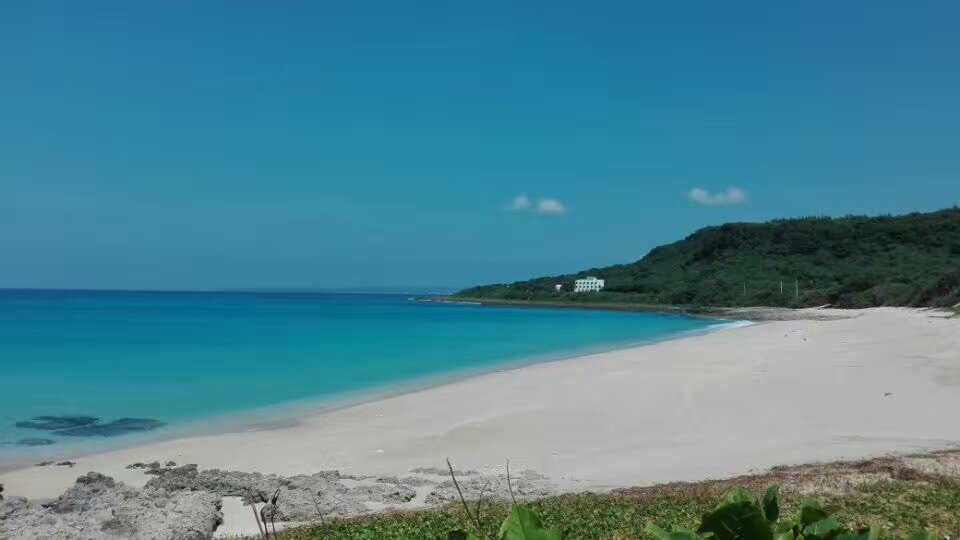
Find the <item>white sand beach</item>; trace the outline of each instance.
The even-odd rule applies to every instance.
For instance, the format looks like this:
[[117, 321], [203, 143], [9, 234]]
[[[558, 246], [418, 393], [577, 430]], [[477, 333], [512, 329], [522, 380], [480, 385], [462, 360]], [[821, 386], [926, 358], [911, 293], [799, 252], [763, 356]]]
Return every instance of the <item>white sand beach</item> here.
[[0, 473], [7, 494], [39, 498], [58, 496], [82, 473], [98, 471], [137, 487], [150, 478], [127, 464], [153, 461], [197, 464], [201, 467], [290, 475], [334, 468], [349, 474], [403, 474], [415, 467], [442, 467], [448, 455], [459, 468], [500, 472], [508, 458], [516, 470], [530, 468], [545, 474], [561, 489], [576, 491], [728, 476], [780, 465], [950, 447], [960, 443], [960, 424], [953, 419], [960, 408], [960, 318], [947, 318], [945, 312], [890, 308], [849, 312], [819, 311], [850, 316], [845, 319], [772, 321], [617, 351], [503, 371], [309, 417], [278, 429], [177, 439], [107, 453], [73, 458], [77, 467], [34, 467]]

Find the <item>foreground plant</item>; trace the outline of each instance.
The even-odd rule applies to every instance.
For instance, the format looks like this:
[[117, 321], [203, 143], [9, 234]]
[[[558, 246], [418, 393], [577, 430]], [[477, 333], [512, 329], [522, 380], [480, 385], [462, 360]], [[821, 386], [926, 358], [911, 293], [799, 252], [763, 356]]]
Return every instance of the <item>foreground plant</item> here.
[[[674, 527], [670, 532], [652, 523], [645, 528], [647, 533], [658, 540], [879, 540], [882, 531], [876, 526], [852, 531], [842, 526], [829, 510], [813, 499], [804, 499], [795, 517], [781, 519], [779, 486], [770, 486], [760, 501], [747, 490], [736, 490], [727, 494], [714, 509], [703, 516], [700, 526], [694, 530]], [[479, 501], [474, 517], [461, 493], [461, 499], [476, 532], [454, 531], [448, 535], [448, 540], [560, 540], [566, 537], [563, 533], [546, 529], [535, 512], [529, 508], [516, 504], [496, 534], [484, 532], [481, 525]], [[932, 533], [921, 530], [908, 535], [903, 540], [937, 540]]]
[[[875, 526], [855, 531], [844, 528], [835, 517], [815, 500], [803, 499], [798, 513], [794, 519], [780, 519], [779, 486], [769, 486], [760, 502], [750, 492], [740, 489], [727, 494], [714, 509], [703, 517], [701, 524], [696, 531], [676, 529], [672, 532], [667, 532], [652, 523], [646, 530], [659, 540], [686, 540], [705, 539], [728, 540], [879, 540], [881, 531]], [[906, 540], [936, 540], [930, 532], [919, 531], [906, 536]]]
[[[251, 490], [244, 498], [244, 504], [249, 505], [254, 515], [257, 524], [260, 540], [268, 540], [271, 535], [276, 539], [277, 533], [275, 526], [275, 521], [278, 511], [277, 504], [280, 493], [279, 487], [274, 493], [273, 496], [268, 499], [265, 493], [261, 492], [253, 493]], [[266, 503], [260, 508], [259, 515], [256, 509], [256, 504], [259, 502]]]
[[469, 532], [461, 530], [453, 531], [448, 534], [448, 540], [562, 540], [563, 535], [558, 532], [545, 529], [539, 517], [534, 511], [527, 507], [517, 505], [512, 486], [508, 461], [506, 467], [508, 488], [514, 505], [509, 515], [502, 523], [497, 534], [488, 533], [484, 531], [480, 514], [482, 506], [483, 494], [486, 488], [481, 489], [475, 511], [472, 515], [455, 475], [452, 465], [447, 458], [448, 468], [455, 487], [459, 495], [467, 516], [476, 532]]

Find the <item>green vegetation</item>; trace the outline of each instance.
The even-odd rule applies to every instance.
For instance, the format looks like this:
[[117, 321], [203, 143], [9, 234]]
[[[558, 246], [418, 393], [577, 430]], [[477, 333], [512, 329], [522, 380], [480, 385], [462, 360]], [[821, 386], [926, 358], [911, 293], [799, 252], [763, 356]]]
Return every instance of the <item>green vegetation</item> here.
[[[960, 211], [957, 207], [930, 213], [916, 213], [902, 216], [826, 218], [820, 217], [771, 221], [767, 223], [733, 223], [701, 229], [680, 242], [658, 247], [637, 262], [587, 270], [575, 274], [547, 277], [513, 283], [475, 287], [457, 293], [457, 297], [483, 300], [544, 301], [557, 303], [710, 306], [770, 306], [803, 307], [831, 304], [837, 307], [859, 308], [884, 305], [950, 307], [960, 303]], [[574, 279], [593, 275], [607, 280], [604, 292], [571, 294]], [[560, 294], [553, 289], [557, 283], [564, 285]]]
[[[799, 539], [798, 533], [807, 539], [848, 540], [872, 538], [863, 530], [873, 526], [881, 539], [902, 538], [920, 529], [930, 530], [937, 538], [960, 531], [960, 488], [955, 481], [930, 477], [911, 477], [862, 483], [841, 494], [828, 494], [833, 489], [817, 490], [823, 506], [810, 502], [793, 490], [785, 491], [777, 502], [778, 525], [765, 525], [770, 534], [781, 531], [773, 540]], [[751, 506], [752, 496], [741, 490], [717, 506], [717, 487], [709, 482], [668, 486], [603, 494], [578, 494], [552, 497], [523, 506], [543, 520], [540, 527], [562, 534], [569, 539], [625, 540], [629, 539], [668, 540], [661, 532], [668, 527], [676, 527], [680, 533], [700, 530], [701, 538], [727, 511], [720, 508], [732, 501], [749, 501], [735, 504], [731, 510], [742, 512]], [[384, 514], [293, 529], [279, 533], [283, 540], [438, 539], [457, 538], [449, 532], [472, 527], [472, 519], [459, 504], [437, 509]], [[497, 533], [514, 509], [508, 502], [484, 501], [480, 518], [482, 530]], [[772, 517], [768, 496], [762, 505], [762, 518]], [[694, 536], [672, 536], [671, 540], [694, 540]], [[726, 536], [714, 532], [718, 540], [728, 540]], [[753, 481], [746, 481], [752, 489], [759, 489]], [[714, 515], [713, 519], [702, 519], [705, 514]], [[748, 540], [756, 537], [748, 535], [740, 538]], [[721, 482], [728, 489], [733, 484]]]
[[[802, 500], [795, 519], [780, 519], [779, 486], [769, 486], [760, 502], [747, 490], [739, 489], [728, 493], [713, 510], [703, 516], [699, 527], [695, 530], [674, 526], [670, 533], [654, 523], [649, 523], [645, 529], [648, 534], [658, 540], [879, 540], [880, 528], [876, 526], [867, 527], [855, 532], [849, 531], [817, 501], [810, 499]], [[481, 529], [475, 534], [459, 530], [449, 534], [449, 540], [561, 540], [566, 537], [563, 533], [546, 529], [535, 512], [527, 507], [515, 506], [495, 534], [488, 534]], [[908, 536], [908, 540], [935, 540], [931, 533], [920, 530]]]

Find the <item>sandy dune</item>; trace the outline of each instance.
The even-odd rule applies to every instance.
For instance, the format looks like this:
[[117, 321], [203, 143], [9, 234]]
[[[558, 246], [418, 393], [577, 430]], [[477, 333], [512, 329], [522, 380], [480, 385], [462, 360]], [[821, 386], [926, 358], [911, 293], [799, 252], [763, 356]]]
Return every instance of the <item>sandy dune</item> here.
[[124, 467], [130, 463], [169, 460], [212, 468], [292, 474], [334, 469], [353, 474], [404, 473], [414, 467], [440, 467], [448, 455], [462, 468], [496, 472], [509, 457], [513, 468], [532, 468], [546, 474], [562, 489], [596, 489], [737, 474], [781, 464], [871, 456], [892, 452], [942, 448], [960, 443], [960, 424], [953, 419], [960, 406], [960, 318], [945, 318], [943, 312], [880, 308], [845, 313], [846, 319], [769, 321], [716, 333], [479, 376], [443, 386], [317, 415], [278, 429], [181, 439], [75, 459], [77, 467], [34, 467], [0, 474], [7, 494], [34, 498], [55, 496], [71, 485], [77, 476], [93, 469], [139, 487], [150, 477]]

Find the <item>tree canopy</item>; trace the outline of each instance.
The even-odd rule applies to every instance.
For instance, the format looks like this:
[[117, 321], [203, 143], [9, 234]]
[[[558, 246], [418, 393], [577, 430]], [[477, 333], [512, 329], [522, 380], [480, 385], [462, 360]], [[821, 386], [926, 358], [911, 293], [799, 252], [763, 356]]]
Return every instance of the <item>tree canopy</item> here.
[[[776, 220], [765, 223], [732, 223], [700, 229], [681, 241], [655, 248], [636, 262], [586, 270], [573, 274], [545, 277], [512, 283], [474, 287], [460, 292], [456, 296], [482, 299], [659, 304], [699, 306], [780, 306], [803, 307], [828, 304], [850, 308], [881, 306], [954, 306], [960, 302], [960, 210], [956, 207], [935, 212], [873, 217], [851, 216], [839, 218], [815, 217]], [[606, 289], [597, 293], [572, 293], [574, 279], [593, 275], [606, 280]], [[556, 292], [555, 284], [562, 284], [561, 292]]]

